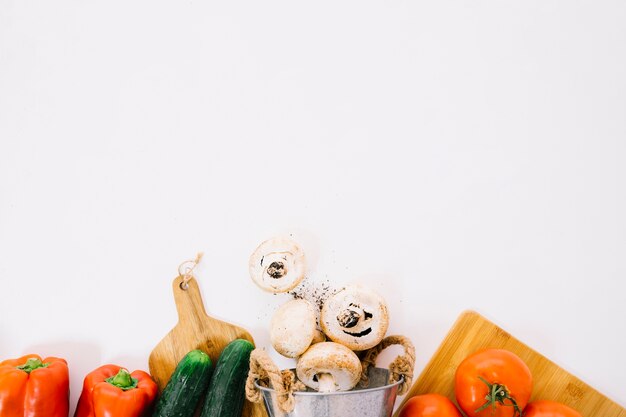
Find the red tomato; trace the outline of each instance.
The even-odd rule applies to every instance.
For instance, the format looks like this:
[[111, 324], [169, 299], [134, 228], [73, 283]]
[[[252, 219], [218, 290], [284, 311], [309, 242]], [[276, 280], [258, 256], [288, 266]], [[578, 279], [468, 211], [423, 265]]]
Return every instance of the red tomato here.
[[582, 415], [576, 411], [565, 405], [557, 402], [551, 401], [541, 400], [539, 401], [534, 401], [528, 404], [524, 410], [524, 417], [582, 417]]
[[518, 356], [506, 350], [498, 349], [486, 349], [475, 353], [467, 357], [458, 367], [455, 376], [455, 395], [460, 408], [470, 417], [509, 417], [520, 416], [530, 397], [532, 390], [532, 378], [529, 368]]
[[454, 404], [447, 398], [438, 394], [426, 394], [413, 397], [406, 402], [400, 413], [399, 417], [461, 417], [461, 415]]

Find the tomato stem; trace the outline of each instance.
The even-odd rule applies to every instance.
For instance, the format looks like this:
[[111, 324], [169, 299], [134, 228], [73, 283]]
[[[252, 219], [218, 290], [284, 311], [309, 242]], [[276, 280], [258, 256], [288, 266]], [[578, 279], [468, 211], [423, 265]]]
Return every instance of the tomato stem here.
[[[517, 416], [522, 417], [522, 411], [513, 397], [511, 397], [509, 390], [503, 385], [496, 383], [490, 383], [479, 375], [478, 378], [488, 386], [488, 393], [485, 397], [486, 402], [482, 406], [475, 410], [475, 414], [491, 406], [493, 410], [492, 413], [495, 413], [497, 405], [514, 407], [514, 413], [513, 417]], [[505, 403], [505, 399], [511, 402], [509, 403]]]

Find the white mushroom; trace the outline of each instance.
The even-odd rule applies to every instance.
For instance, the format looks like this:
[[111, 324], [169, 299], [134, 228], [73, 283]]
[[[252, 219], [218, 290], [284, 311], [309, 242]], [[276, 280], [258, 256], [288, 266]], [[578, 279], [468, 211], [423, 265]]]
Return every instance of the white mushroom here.
[[316, 328], [316, 317], [313, 305], [309, 302], [302, 299], [292, 300], [282, 305], [276, 312], [271, 320], [270, 337], [271, 342], [276, 351], [282, 355], [291, 358], [296, 358], [305, 352], [313, 342], [317, 332], [320, 332]]
[[319, 330], [315, 329], [315, 334], [311, 343], [312, 344], [314, 344], [324, 342], [327, 340], [325, 334]]
[[356, 354], [345, 346], [332, 342], [323, 342], [312, 345], [300, 358], [297, 364], [296, 371], [298, 379], [307, 386], [320, 392], [346, 391], [355, 387], [359, 381], [361, 376], [361, 364], [359, 359]]
[[354, 285], [346, 288], [331, 296], [325, 303], [322, 309], [320, 322], [323, 332], [333, 341], [339, 343], [355, 351], [362, 351], [376, 346], [384, 338], [389, 322], [387, 307], [383, 298], [376, 292], [366, 287]]
[[305, 271], [305, 259], [303, 251], [296, 243], [289, 239], [280, 237], [270, 239], [260, 244], [251, 256], [249, 262], [249, 270], [252, 280], [263, 290], [274, 293], [281, 293], [289, 291], [296, 287], [304, 279]]

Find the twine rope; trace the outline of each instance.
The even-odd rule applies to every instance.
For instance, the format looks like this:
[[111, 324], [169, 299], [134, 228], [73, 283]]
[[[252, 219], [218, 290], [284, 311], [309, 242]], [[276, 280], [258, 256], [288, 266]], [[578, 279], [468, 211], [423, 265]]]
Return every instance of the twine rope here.
[[271, 359], [265, 350], [258, 348], [252, 351], [250, 359], [250, 368], [246, 382], [246, 396], [249, 401], [257, 403], [261, 402], [263, 399], [261, 392], [255, 385], [255, 381], [258, 381], [259, 385], [268, 386], [275, 390], [279, 408], [286, 413], [292, 412], [295, 407], [294, 391], [299, 391], [305, 389], [304, 385], [300, 382], [290, 370], [280, 371]]
[[187, 290], [189, 286], [188, 284], [190, 280], [194, 277], [194, 270], [201, 260], [204, 254], [202, 252], [198, 252], [194, 260], [187, 260], [181, 263], [178, 268], [178, 272], [182, 279], [181, 285], [181, 289]]
[[415, 349], [413, 344], [407, 337], [399, 335], [395, 335], [386, 337], [376, 346], [366, 351], [365, 352], [361, 361], [362, 369], [361, 380], [366, 387], [369, 381], [368, 376], [369, 368], [375, 366], [378, 355], [386, 348], [393, 345], [401, 345], [404, 349], [404, 354], [400, 355], [393, 360], [389, 366], [390, 374], [389, 383], [395, 383], [403, 379], [403, 382], [399, 385], [398, 395], [404, 395], [409, 389], [412, 383], [415, 363]]

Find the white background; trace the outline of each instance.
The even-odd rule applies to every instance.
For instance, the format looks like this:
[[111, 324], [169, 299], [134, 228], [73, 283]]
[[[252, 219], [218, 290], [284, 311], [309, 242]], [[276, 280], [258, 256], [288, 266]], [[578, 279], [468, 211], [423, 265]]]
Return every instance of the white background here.
[[415, 341], [421, 370], [459, 313], [471, 307], [617, 401], [626, 406], [626, 285], [626, 3], [620, 0], [432, 1], [109, 1], [2, 0], [0, 8], [0, 359], [32, 352], [67, 357], [71, 368], [73, 405], [86, 372], [106, 362], [146, 369], [148, 353], [177, 321], [169, 286], [179, 263], [201, 250], [207, 254], [197, 273], [208, 310], [213, 315], [249, 328], [260, 345], [268, 346], [268, 325], [273, 309], [288, 298], [261, 293], [249, 280], [246, 261], [257, 244], [270, 236], [292, 234], [309, 255], [310, 278], [339, 285], [357, 280], [375, 286], [389, 301], [392, 318], [391, 332], [407, 334]]

